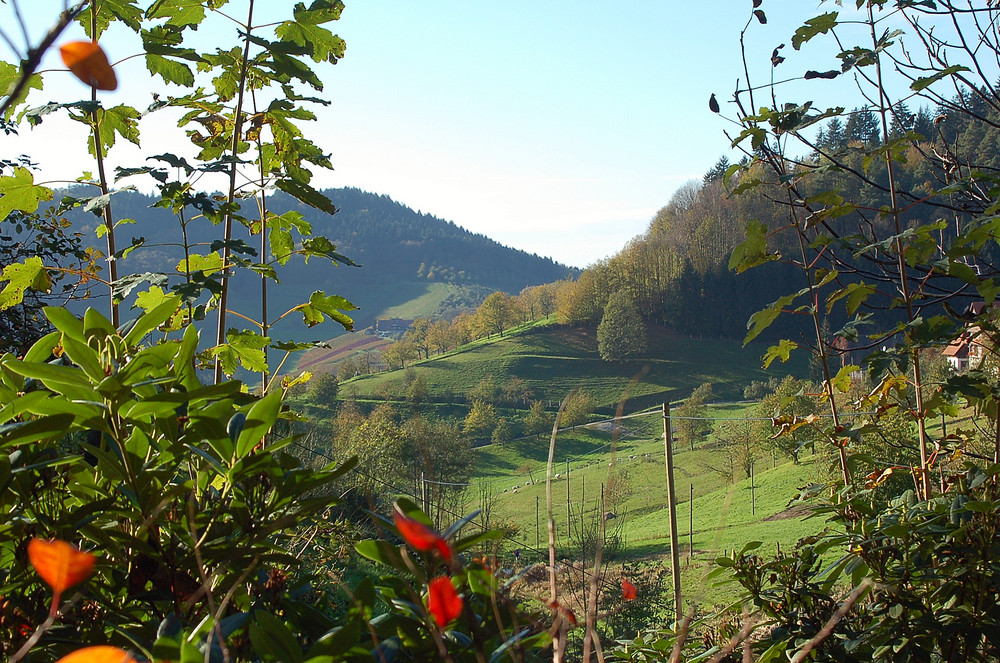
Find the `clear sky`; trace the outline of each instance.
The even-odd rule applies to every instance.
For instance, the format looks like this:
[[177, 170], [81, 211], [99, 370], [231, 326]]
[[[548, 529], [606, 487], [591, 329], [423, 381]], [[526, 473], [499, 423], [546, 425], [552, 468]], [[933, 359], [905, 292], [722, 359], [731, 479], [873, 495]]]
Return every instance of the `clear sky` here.
[[[347, 0], [342, 20], [330, 25], [348, 44], [346, 56], [338, 65], [319, 68], [332, 106], [321, 111], [318, 125], [304, 127], [331, 156], [336, 169], [313, 180], [319, 187], [353, 186], [381, 194], [512, 246], [581, 267], [619, 251], [630, 238], [644, 231], [652, 217], [686, 181], [700, 178], [730, 146], [722, 131], [732, 126], [708, 110], [708, 95], [716, 92], [724, 109], [742, 72], [738, 38], [750, 15], [752, 0], [633, 0], [613, 4], [583, 0], [485, 2], [477, 0]], [[4, 153], [27, 152], [40, 163], [47, 178], [73, 177], [77, 170], [92, 169], [84, 157], [76, 164], [65, 152], [66, 137], [81, 129], [54, 117], [18, 139], [7, 138]], [[752, 28], [748, 42], [757, 71], [766, 71], [771, 49], [788, 39], [801, 20], [838, 7], [793, 0], [770, 0], [763, 3], [769, 22]], [[129, 103], [144, 108], [154, 85], [139, 58], [118, 65], [120, 89], [101, 98], [108, 104]], [[88, 90], [65, 73], [47, 73], [46, 90], [29, 98], [32, 103], [84, 97]], [[148, 155], [178, 147], [178, 140], [153, 115], [141, 124]], [[51, 0], [20, 0], [38, 40], [62, 2]], [[138, 165], [144, 155], [123, 145], [114, 149], [110, 160], [121, 165]], [[803, 71], [788, 46], [788, 74]], [[62, 67], [53, 53], [42, 64], [53, 69]], [[0, 6], [1, 21], [10, 28], [9, 7]], [[106, 40], [113, 61], [124, 57]], [[278, 0], [267, 0], [268, 12], [279, 6]], [[83, 37], [75, 27], [65, 39]]]

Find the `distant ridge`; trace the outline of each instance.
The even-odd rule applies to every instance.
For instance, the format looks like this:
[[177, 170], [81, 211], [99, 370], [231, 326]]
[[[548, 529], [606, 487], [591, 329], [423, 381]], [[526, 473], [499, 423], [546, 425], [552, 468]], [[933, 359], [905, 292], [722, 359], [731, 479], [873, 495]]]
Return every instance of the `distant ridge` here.
[[[418, 298], [438, 298], [443, 309], [454, 310], [476, 305], [487, 293], [498, 290], [515, 294], [525, 287], [575, 276], [579, 270], [527, 252], [507, 247], [481, 234], [473, 233], [453, 223], [412, 209], [385, 196], [351, 188], [324, 190], [339, 211], [332, 216], [303, 204], [280, 191], [267, 196], [268, 210], [279, 215], [292, 210], [299, 212], [317, 235], [325, 236], [337, 245], [337, 251], [362, 267], [335, 266], [314, 257], [308, 264], [296, 257], [278, 271], [281, 284], [269, 286], [269, 308], [273, 316], [305, 300], [314, 289], [344, 296], [362, 309], [353, 313], [358, 329], [371, 325], [382, 313]], [[116, 219], [135, 219], [135, 223], [118, 226], [118, 246], [128, 246], [132, 238], [145, 237], [145, 244], [120, 263], [120, 273], [172, 271], [184, 253], [177, 245], [181, 238], [179, 221], [167, 210], [151, 207], [157, 198], [134, 191], [114, 194], [111, 205]], [[257, 318], [260, 279], [241, 273], [232, 283], [231, 301], [236, 311]], [[221, 228], [201, 219], [188, 225], [189, 242], [206, 243], [221, 237]], [[308, 330], [282, 323], [281, 337], [302, 339], [330, 337], [338, 328]], [[94, 215], [75, 210], [67, 215], [90, 237], [99, 222]], [[259, 247], [259, 239], [240, 226], [233, 234], [250, 246]], [[206, 245], [193, 252], [208, 252]], [[248, 218], [256, 215], [247, 209]]]

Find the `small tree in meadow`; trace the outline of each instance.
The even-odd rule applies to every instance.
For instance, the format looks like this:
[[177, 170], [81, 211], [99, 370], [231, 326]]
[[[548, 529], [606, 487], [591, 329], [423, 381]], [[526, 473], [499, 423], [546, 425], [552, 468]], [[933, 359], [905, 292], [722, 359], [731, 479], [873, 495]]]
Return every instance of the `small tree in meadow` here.
[[539, 400], [535, 400], [531, 404], [530, 408], [524, 419], [524, 429], [526, 434], [537, 436], [550, 430], [552, 426], [552, 416], [546, 412], [543, 401]]
[[561, 426], [566, 427], [575, 426], [585, 423], [594, 410], [596, 403], [593, 397], [583, 389], [572, 392], [567, 399], [564, 408], [561, 421]]
[[616, 292], [609, 298], [601, 321], [597, 328], [598, 350], [601, 357], [608, 361], [619, 361], [643, 355], [647, 349], [647, 342], [645, 324], [635, 304], [624, 293]]
[[495, 445], [501, 446], [511, 441], [514, 436], [513, 430], [508, 419], [505, 417], [499, 417], [491, 436], [491, 442]]
[[336, 376], [332, 373], [326, 373], [313, 377], [309, 386], [310, 399], [317, 405], [328, 407], [334, 405], [338, 394], [339, 386], [339, 382]]
[[708, 412], [707, 403], [713, 398], [712, 383], [704, 383], [694, 390], [690, 397], [674, 410], [673, 428], [676, 432], [681, 444], [686, 445], [693, 450], [696, 443], [704, 440], [711, 431], [712, 425], [707, 418]]
[[497, 425], [497, 416], [493, 405], [481, 400], [475, 400], [469, 412], [464, 420], [462, 429], [465, 434], [475, 438], [481, 438], [490, 434]]

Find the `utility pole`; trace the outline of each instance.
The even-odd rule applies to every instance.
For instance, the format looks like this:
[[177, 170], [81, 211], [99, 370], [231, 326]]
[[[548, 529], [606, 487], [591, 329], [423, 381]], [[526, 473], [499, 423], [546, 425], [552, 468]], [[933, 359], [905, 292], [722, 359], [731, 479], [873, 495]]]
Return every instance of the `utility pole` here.
[[536, 541], [535, 546], [536, 550], [539, 549], [540, 544], [539, 519], [539, 496], [536, 496]]
[[679, 549], [678, 532], [676, 513], [676, 499], [672, 447], [672, 438], [669, 414], [669, 403], [665, 402], [662, 407], [664, 434], [666, 474], [668, 493], [668, 508], [670, 532], [672, 575], [674, 593], [675, 623], [680, 623], [682, 612], [682, 599], [680, 581]]

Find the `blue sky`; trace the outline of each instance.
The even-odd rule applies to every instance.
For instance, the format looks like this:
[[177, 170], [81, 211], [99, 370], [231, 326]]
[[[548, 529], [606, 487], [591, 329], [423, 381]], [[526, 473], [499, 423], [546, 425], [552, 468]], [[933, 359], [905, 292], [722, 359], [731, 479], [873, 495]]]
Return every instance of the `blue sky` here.
[[[534, 2], [347, 0], [343, 18], [332, 27], [348, 44], [345, 60], [320, 70], [332, 105], [321, 111], [318, 125], [305, 127], [332, 158], [336, 170], [316, 177], [318, 186], [354, 186], [381, 194], [512, 246], [581, 267], [612, 254], [647, 227], [651, 218], [687, 180], [699, 179], [729, 147], [723, 130], [732, 126], [708, 110], [708, 96], [715, 92], [724, 106], [742, 73], [738, 37], [749, 16], [752, 0], [638, 0], [614, 5], [583, 0]], [[78, 170], [92, 168], [83, 154], [78, 163], [65, 153], [65, 140], [81, 129], [56, 118], [46, 120], [49, 131], [27, 132], [4, 150], [31, 153], [51, 180], [75, 176]], [[752, 28], [748, 43], [757, 71], [765, 71], [772, 47], [787, 40], [802, 20], [837, 7], [791, 0], [765, 1], [769, 22]], [[139, 58], [119, 64], [120, 89], [103, 97], [106, 103], [145, 106], [154, 87]], [[67, 74], [52, 71], [31, 102], [82, 98], [88, 91]], [[152, 116], [142, 124], [147, 154], [178, 147], [177, 136]], [[21, 0], [37, 40], [61, 2]], [[136, 166], [144, 155], [124, 144], [109, 155], [113, 163]], [[787, 73], [805, 70], [788, 47]], [[60, 67], [52, 53], [43, 65]], [[108, 46], [113, 61], [126, 56]], [[202, 37], [216, 40], [226, 29]], [[280, 3], [268, 0], [268, 12]], [[65, 38], [81, 38], [79, 29]]]

